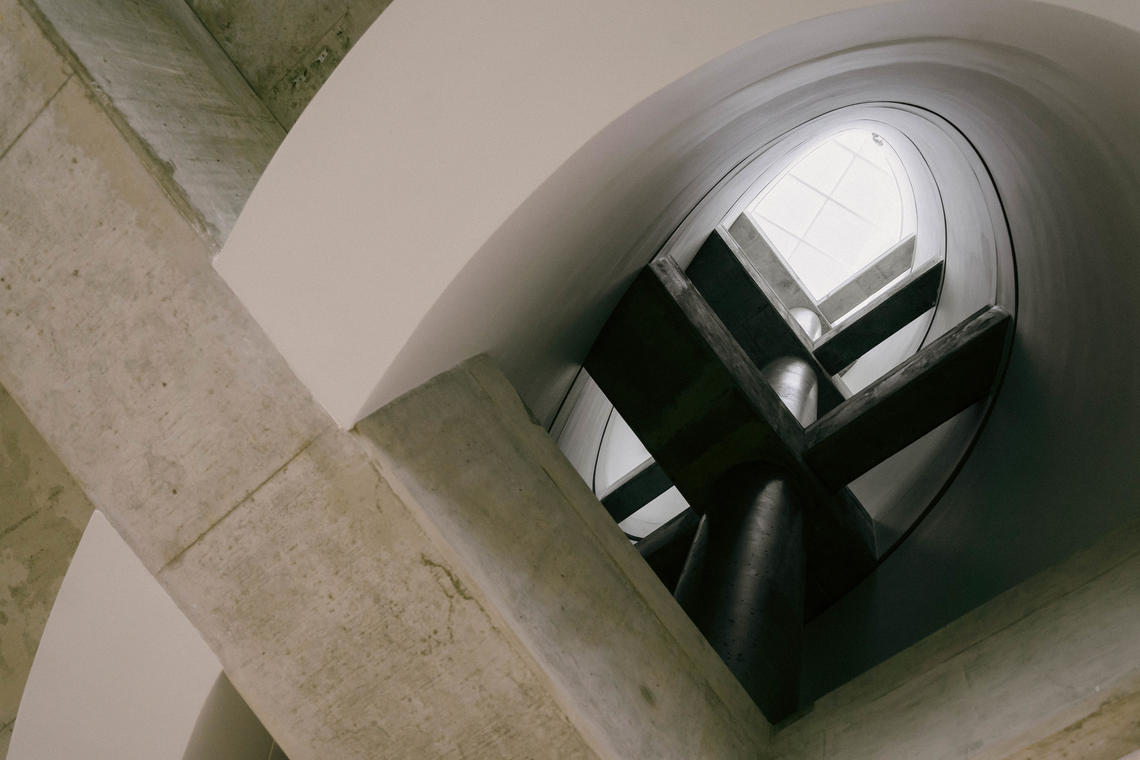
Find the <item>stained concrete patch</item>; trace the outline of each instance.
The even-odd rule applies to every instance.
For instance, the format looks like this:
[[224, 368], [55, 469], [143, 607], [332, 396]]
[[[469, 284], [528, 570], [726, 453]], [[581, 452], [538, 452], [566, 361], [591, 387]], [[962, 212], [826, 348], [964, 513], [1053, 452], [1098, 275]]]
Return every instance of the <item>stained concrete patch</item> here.
[[1075, 757], [1084, 760], [1125, 760], [1135, 757], [1133, 753], [1140, 749], [1140, 692], [1133, 691], [1115, 694], [1102, 701], [1094, 711], [1047, 738], [1009, 756], [1004, 760], [1068, 760]]
[[104, 511], [152, 571], [162, 567], [331, 423], [211, 268], [205, 244], [178, 213], [80, 83], [74, 79], [64, 87], [0, 163], [0, 275], [5, 289], [0, 327], [0, 378], [97, 506]]
[[52, 46], [40, 33], [34, 22], [15, 0], [0, 0], [0, 156], [5, 151], [70, 75], [70, 70]]
[[[348, 51], [392, 0], [306, 0], [300, 3], [281, 0], [190, 0], [190, 5], [233, 62], [283, 126], [289, 128]], [[265, 23], [271, 18], [277, 23]]]
[[346, 54], [354, 41], [350, 35], [348, 15], [339, 20], [313, 47], [298, 56], [296, 60], [275, 83], [262, 91], [262, 96], [269, 108], [286, 128], [291, 127], [310, 100]]
[[36, 0], [36, 6], [62, 46], [72, 54], [82, 74], [110, 105], [108, 113], [132, 135], [132, 144], [179, 207], [220, 248], [255, 184], [285, 133], [183, 0]]
[[51, 608], [93, 507], [73, 479], [7, 392], [0, 388], [0, 758], [4, 757], [23, 688]]
[[485, 601], [452, 559], [440, 551], [364, 456], [349, 433], [330, 431], [315, 442], [158, 575], [222, 660], [226, 672], [291, 759], [515, 757], [594, 758], [555, 701], [548, 686], [512, 636], [488, 613]]
[[291, 68], [345, 15], [349, 7], [346, 0], [192, 0], [188, 3], [257, 93], [264, 93]]
[[479, 586], [556, 685], [583, 734], [600, 736], [610, 756], [631, 760], [671, 757], [721, 759], [758, 757], [767, 742], [768, 724], [739, 684], [633, 548], [548, 435], [534, 421], [504, 375], [483, 356], [430, 380], [359, 423], [357, 429], [383, 471], [456, 553]]

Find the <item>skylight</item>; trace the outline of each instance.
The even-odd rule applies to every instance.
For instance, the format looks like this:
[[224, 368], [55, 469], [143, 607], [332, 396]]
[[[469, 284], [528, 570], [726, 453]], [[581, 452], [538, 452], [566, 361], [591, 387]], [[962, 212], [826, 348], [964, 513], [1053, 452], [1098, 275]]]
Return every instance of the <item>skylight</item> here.
[[744, 212], [816, 303], [824, 300], [867, 267], [914, 233], [914, 200], [908, 178], [895, 151], [881, 136], [867, 129], [849, 129], [830, 136], [785, 171], [759, 194]]

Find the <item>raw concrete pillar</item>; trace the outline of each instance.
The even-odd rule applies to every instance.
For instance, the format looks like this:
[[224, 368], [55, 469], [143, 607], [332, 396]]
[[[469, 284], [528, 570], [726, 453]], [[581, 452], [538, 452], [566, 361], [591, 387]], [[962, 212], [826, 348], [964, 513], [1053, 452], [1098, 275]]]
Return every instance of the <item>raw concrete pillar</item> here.
[[764, 755], [767, 726], [756, 707], [638, 554], [544, 429], [535, 423], [502, 373], [487, 358], [476, 358], [422, 385], [359, 423], [357, 430], [384, 478], [469, 578], [471, 593], [479, 595], [540, 670], [571, 721], [602, 757], [626, 760], [670, 758], [753, 758]]

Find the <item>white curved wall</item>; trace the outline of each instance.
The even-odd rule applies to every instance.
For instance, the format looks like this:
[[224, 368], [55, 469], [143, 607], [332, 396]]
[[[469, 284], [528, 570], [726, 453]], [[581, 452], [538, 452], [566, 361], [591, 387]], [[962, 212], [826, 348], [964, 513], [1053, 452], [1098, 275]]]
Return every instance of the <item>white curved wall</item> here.
[[[646, 97], [703, 64], [760, 35], [821, 14], [873, 4], [873, 0], [824, 0], [792, 4], [723, 0], [713, 3], [608, 2], [562, 3], [513, 0], [494, 7], [418, 0], [395, 2], [356, 45], [295, 125], [252, 195], [215, 265], [318, 399], [345, 427], [429, 375], [395, 379], [373, 393], [425, 314], [471, 257], [534, 190], [596, 133]], [[672, 122], [667, 104], [664, 122], [615, 148], [624, 151], [651, 140]], [[438, 364], [440, 371], [457, 363], [449, 357]], [[467, 355], [479, 350], [473, 343], [459, 350]]]
[[[357, 44], [299, 121], [258, 184], [216, 265], [316, 397], [344, 427], [408, 388], [486, 347], [500, 349], [518, 338], [518, 314], [550, 307], [535, 277], [555, 287], [565, 270], [545, 263], [546, 248], [535, 249], [522, 269], [513, 258], [500, 277], [479, 283], [475, 293], [453, 294], [446, 320], [503, 296], [510, 303], [496, 313], [478, 313], [478, 326], [453, 336], [418, 336], [411, 353], [395, 361], [435, 302], [505, 220], [576, 151], [622, 114], [671, 83], [745, 43], [803, 20], [876, 3], [871, 0], [817, 0], [792, 4], [727, 1], [697, 4], [644, 2], [576, 4], [510, 2], [488, 9], [418, 1], [395, 3]], [[951, 11], [932, 7], [906, 18], [893, 5], [851, 23], [813, 30], [813, 39], [767, 45], [734, 72], [732, 60], [657, 98], [582, 155], [545, 211], [553, 218], [619, 175], [622, 164], [680, 123], [739, 86], [831, 49], [884, 36], [883, 30], [990, 37], [984, 3], [957, 3]], [[542, 382], [521, 389], [541, 415], [559, 394], [550, 380], [564, 371], [588, 342], [582, 337], [554, 347], [539, 368]], [[597, 319], [593, 299], [566, 294], [570, 301], [561, 312], [542, 319], [543, 327], [563, 328], [576, 318]], [[1140, 26], [1136, 4], [1067, 0], [1125, 24]], [[1018, 34], [1032, 39], [1034, 24], [1024, 24]], [[647, 200], [653, 205], [671, 199], [667, 192]], [[609, 273], [591, 262], [599, 279]]]
[[202, 707], [221, 672], [221, 666], [196, 631], [101, 513], [94, 511], [53, 606], [22, 697], [7, 760], [42, 760], [50, 758], [181, 760]]
[[1004, 388], [978, 447], [930, 518], [874, 576], [815, 625], [809, 639], [810, 692], [881, 658], [1108, 530], [1129, 515], [1140, 489], [1135, 459], [1140, 444], [1140, 270], [1134, 255], [1140, 235], [1140, 148], [1134, 143], [1140, 116], [1140, 5], [1133, 2], [805, 2], [572, 4], [507, 2], [489, 10], [399, 0], [360, 42], [297, 123], [253, 195], [216, 265], [317, 398], [343, 425], [473, 353], [491, 349], [540, 418], [548, 417], [623, 285], [671, 234], [680, 218], [740, 158], [767, 140], [831, 108], [871, 100], [897, 100], [931, 108], [961, 128], [985, 160], [1008, 214], [1020, 271], [1018, 335]]
[[266, 760], [273, 740], [227, 680], [218, 661], [198, 633], [101, 512], [93, 512], [53, 606], [21, 700], [6, 760], [35, 760], [77, 758], [92, 760]]

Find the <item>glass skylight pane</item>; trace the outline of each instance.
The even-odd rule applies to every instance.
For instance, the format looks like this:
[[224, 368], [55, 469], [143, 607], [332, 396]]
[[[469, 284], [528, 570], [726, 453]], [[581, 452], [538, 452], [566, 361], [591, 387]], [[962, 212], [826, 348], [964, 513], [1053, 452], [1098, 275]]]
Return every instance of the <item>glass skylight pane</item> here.
[[835, 135], [832, 139], [841, 145], [857, 153], [862, 152], [867, 144], [871, 142], [871, 135], [867, 130], [846, 130]]
[[846, 280], [854, 273], [853, 269], [838, 262], [812, 246], [801, 243], [794, 252], [789, 263], [807, 288], [811, 296], [818, 301]]
[[800, 242], [798, 238], [777, 226], [767, 218], [758, 218], [757, 226], [772, 245], [773, 249], [787, 261]]
[[674, 486], [620, 523], [619, 527], [630, 536], [644, 537], [681, 513], [687, 508], [688, 504]]
[[837, 261], [846, 264], [848, 269], [853, 272], [868, 263], [875, 257], [875, 252], [868, 255], [866, 242], [876, 235], [875, 228], [857, 215], [829, 200], [823, 208], [804, 236], [805, 241]]
[[825, 196], [811, 189], [801, 181], [789, 174], [778, 180], [769, 192], [762, 196], [757, 204], [752, 207], [751, 212], [754, 216], [766, 218], [793, 234], [799, 236], [804, 234], [813, 219], [825, 202]]
[[852, 153], [837, 143], [828, 141], [814, 150], [791, 169], [790, 173], [826, 196], [832, 192], [854, 159]]
[[617, 482], [650, 458], [649, 453], [626, 422], [615, 410], [611, 418], [600, 443], [596, 465], [594, 481], [597, 494], [603, 495]]
[[909, 182], [893, 149], [881, 136], [867, 129], [850, 129], [837, 133], [810, 150], [761, 191], [745, 212], [772, 243], [773, 249], [802, 282], [812, 299], [821, 300], [913, 231], [913, 200]]
[[854, 163], [834, 190], [833, 198], [867, 220], [874, 225], [890, 231], [895, 235], [899, 235], [902, 215], [902, 202], [897, 185], [892, 175], [877, 169], [865, 161], [859, 160]]

